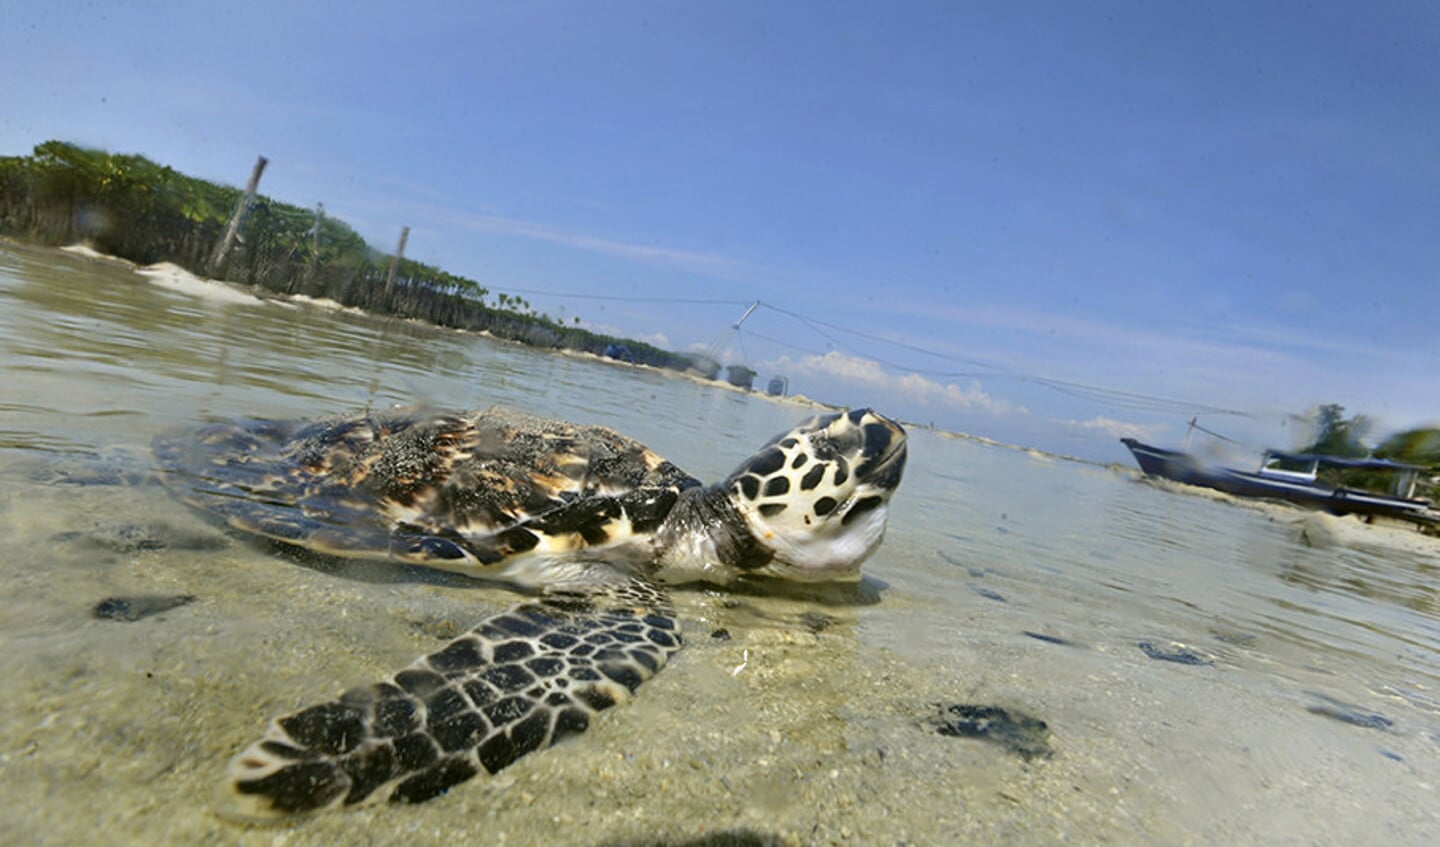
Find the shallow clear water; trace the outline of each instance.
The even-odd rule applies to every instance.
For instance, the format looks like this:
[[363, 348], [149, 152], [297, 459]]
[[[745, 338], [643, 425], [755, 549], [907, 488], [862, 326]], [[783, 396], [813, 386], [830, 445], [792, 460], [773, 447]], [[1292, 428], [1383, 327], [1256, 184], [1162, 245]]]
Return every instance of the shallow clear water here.
[[[169, 426], [237, 416], [297, 417], [398, 402], [460, 408], [502, 403], [528, 411], [615, 426], [699, 476], [713, 479], [812, 410], [679, 377], [302, 303], [253, 300], [240, 289], [142, 276], [125, 267], [55, 252], [0, 245], [0, 676], [0, 843], [76, 843], [102, 833], [117, 843], [669, 843], [922, 844], [1015, 842], [1431, 844], [1440, 830], [1440, 542], [1418, 534], [1145, 483], [1128, 470], [1073, 464], [917, 429], [886, 541], [859, 591], [797, 591], [783, 597], [680, 591], [688, 648], [627, 707], [611, 711], [586, 734], [428, 804], [324, 815], [279, 829], [248, 829], [216, 816], [212, 800], [227, 759], [278, 714], [387, 674], [515, 598], [502, 588], [438, 583], [383, 566], [317, 567], [215, 529], [146, 480], [149, 438]], [[940, 703], [997, 704], [1047, 721], [1053, 755], [1025, 760], [992, 743], [936, 735], [932, 714]], [[89, 610], [113, 595], [190, 596], [192, 602], [137, 621], [97, 620]], [[1153, 658], [1157, 655], [1189, 653], [1200, 665]]]

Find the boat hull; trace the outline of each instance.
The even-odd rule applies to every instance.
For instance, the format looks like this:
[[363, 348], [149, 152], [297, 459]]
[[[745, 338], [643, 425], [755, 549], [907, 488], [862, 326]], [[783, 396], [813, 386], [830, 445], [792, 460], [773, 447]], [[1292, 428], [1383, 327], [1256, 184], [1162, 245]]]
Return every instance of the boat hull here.
[[1355, 489], [1335, 488], [1316, 482], [1285, 479], [1223, 467], [1207, 465], [1192, 455], [1148, 445], [1131, 438], [1122, 440], [1146, 475], [1208, 488], [1243, 497], [1281, 500], [1342, 515], [1347, 514], [1390, 516], [1425, 523], [1434, 523], [1437, 519], [1426, 500], [1392, 497]]

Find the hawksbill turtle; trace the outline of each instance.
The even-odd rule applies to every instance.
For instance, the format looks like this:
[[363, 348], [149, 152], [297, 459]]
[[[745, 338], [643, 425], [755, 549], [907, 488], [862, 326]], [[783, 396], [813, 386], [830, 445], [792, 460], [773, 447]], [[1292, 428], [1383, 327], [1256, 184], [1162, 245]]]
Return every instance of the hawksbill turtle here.
[[160, 435], [153, 444], [163, 482], [180, 499], [244, 531], [325, 554], [406, 562], [515, 584], [534, 595], [385, 679], [271, 721], [262, 738], [235, 756], [228, 769], [228, 812], [260, 819], [381, 801], [420, 802], [483, 772], [495, 773], [524, 755], [585, 730], [597, 713], [627, 699], [681, 647], [680, 629], [663, 586], [700, 582], [722, 585], [757, 576], [806, 581], [858, 581], [860, 564], [882, 543], [889, 500], [901, 480], [907, 450], [903, 427], [868, 409], [815, 417], [768, 442], [721, 483], [706, 486], [638, 442], [602, 426], [580, 425], [495, 408], [469, 413], [367, 412], [317, 421], [281, 422], [249, 420]]

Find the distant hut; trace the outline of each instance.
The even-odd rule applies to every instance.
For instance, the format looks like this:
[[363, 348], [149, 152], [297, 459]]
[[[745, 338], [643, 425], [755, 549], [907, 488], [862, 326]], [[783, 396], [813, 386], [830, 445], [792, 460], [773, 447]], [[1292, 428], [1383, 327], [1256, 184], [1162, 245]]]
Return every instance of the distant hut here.
[[758, 374], [754, 369], [741, 365], [731, 365], [726, 368], [727, 380], [730, 384], [743, 389], [749, 390], [752, 388], [754, 377]]
[[629, 347], [624, 344], [611, 343], [606, 346], [604, 350], [604, 356], [613, 359], [630, 363], [634, 363], [635, 361], [633, 354]]
[[786, 396], [788, 393], [788, 378], [782, 375], [775, 375], [769, 382], [767, 388], [767, 393], [772, 396]]

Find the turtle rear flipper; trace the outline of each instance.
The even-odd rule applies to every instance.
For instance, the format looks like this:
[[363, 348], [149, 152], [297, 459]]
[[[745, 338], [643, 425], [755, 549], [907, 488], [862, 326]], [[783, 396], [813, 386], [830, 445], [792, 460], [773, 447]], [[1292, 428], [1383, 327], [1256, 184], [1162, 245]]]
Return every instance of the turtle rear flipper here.
[[267, 818], [381, 801], [421, 803], [482, 772], [495, 773], [526, 754], [585, 730], [596, 713], [628, 699], [642, 682], [654, 675], [680, 645], [680, 635], [666, 597], [650, 583], [634, 579], [616, 584], [557, 587], [535, 599], [482, 622], [472, 630], [381, 683], [352, 689], [335, 699], [274, 720], [263, 737], [232, 760], [227, 786], [233, 813], [243, 818]]

